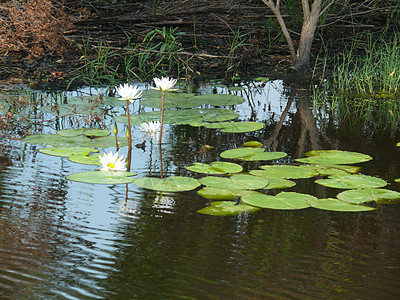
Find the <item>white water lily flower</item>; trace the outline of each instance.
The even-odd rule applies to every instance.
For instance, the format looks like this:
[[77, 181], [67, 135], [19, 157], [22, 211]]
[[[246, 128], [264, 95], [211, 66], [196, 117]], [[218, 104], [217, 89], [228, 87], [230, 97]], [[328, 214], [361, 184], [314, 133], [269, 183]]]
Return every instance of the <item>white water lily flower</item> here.
[[125, 83], [123, 86], [122, 84], [115, 88], [117, 92], [121, 97], [119, 100], [128, 100], [132, 103], [133, 103], [135, 99], [141, 98], [142, 94], [142, 91], [136, 86], [135, 86]]
[[99, 170], [104, 171], [125, 171], [127, 170], [126, 166], [126, 162], [122, 155], [120, 158], [117, 151], [114, 155], [111, 151], [107, 154], [106, 152], [103, 156], [99, 156], [100, 163], [102, 164], [102, 168]]
[[171, 90], [172, 87], [177, 83], [177, 79], [170, 78], [166, 77], [161, 77], [161, 79], [159, 78], [153, 78], [154, 82], [155, 82], [156, 88], [151, 87], [151, 88], [156, 90], [160, 90], [163, 92], [165, 92], [169, 90], [174, 91], [178, 90], [176, 89]]
[[161, 124], [160, 121], [151, 121], [148, 123], [142, 123], [140, 127], [139, 126], [139, 130], [152, 137], [156, 137], [160, 132], [161, 128]]

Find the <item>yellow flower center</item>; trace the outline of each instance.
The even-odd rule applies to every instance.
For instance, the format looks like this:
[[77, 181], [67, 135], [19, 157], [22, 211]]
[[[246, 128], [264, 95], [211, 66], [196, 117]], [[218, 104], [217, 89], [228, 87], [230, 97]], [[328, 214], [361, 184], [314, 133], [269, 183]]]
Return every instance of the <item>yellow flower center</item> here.
[[116, 166], [115, 165], [114, 163], [108, 163], [107, 166], [112, 169]]

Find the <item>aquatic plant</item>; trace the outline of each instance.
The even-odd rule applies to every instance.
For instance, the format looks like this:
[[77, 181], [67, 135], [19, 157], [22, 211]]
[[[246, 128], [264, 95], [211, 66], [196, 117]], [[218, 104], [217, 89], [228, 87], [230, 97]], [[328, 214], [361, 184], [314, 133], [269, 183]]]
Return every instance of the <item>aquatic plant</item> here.
[[98, 158], [102, 166], [101, 171], [125, 171], [127, 170], [126, 166], [126, 162], [122, 155], [120, 158], [118, 152], [117, 151], [114, 155], [111, 151], [108, 153], [104, 153], [104, 155]]
[[[177, 79], [175, 79], [167, 77], [161, 77], [161, 79], [159, 78], [155, 78], [153, 79], [156, 86], [156, 88], [150, 87], [153, 89], [162, 91], [162, 100], [161, 115], [160, 126], [159, 143], [161, 146], [162, 140], [162, 135], [164, 120], [165, 99], [165, 95], [167, 91], [175, 91], [178, 89], [172, 89], [173, 85], [174, 87], [177, 82]], [[129, 121], [129, 115], [128, 117], [128, 123]]]
[[130, 148], [132, 147], [131, 126], [130, 121], [129, 102], [134, 103], [134, 100], [138, 99], [142, 96], [142, 92], [137, 86], [133, 86], [127, 83], [123, 85], [122, 84], [117, 87], [116, 89], [117, 93], [122, 97], [118, 99], [121, 100], [125, 100], [126, 102], [127, 114], [128, 126], [127, 130], [128, 144]]

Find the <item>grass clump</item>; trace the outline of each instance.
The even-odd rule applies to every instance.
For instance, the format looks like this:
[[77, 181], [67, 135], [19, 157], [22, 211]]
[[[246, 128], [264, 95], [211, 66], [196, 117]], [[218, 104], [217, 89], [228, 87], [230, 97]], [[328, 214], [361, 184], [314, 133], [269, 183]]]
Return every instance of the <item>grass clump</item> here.
[[383, 39], [375, 42], [369, 37], [365, 50], [365, 54], [361, 56], [355, 54], [354, 46], [348, 50], [344, 51], [342, 57], [337, 59], [334, 70], [334, 87], [341, 92], [352, 93], [357, 93], [359, 96], [384, 98], [393, 97], [393, 94], [398, 94], [400, 90], [400, 50], [399, 52], [400, 38], [398, 35], [394, 35], [393, 39], [389, 42]]

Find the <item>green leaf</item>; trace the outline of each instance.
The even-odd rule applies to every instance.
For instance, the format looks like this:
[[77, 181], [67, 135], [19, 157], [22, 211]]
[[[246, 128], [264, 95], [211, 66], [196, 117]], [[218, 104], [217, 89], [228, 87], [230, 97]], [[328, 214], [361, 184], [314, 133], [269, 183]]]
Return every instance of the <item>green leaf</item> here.
[[236, 215], [242, 213], [253, 213], [259, 210], [259, 208], [243, 204], [238, 204], [234, 202], [228, 201], [218, 201], [214, 202], [210, 202], [211, 206], [209, 207], [204, 208], [197, 211], [198, 213], [216, 216], [223, 216]]
[[220, 188], [208, 186], [205, 186], [197, 192], [199, 195], [207, 199], [224, 200], [233, 200], [249, 192], [246, 190], [231, 190]]
[[245, 143], [244, 144], [243, 146], [245, 147], [260, 148], [264, 145], [263, 144], [257, 141], [249, 141]]
[[50, 155], [64, 157], [68, 157], [74, 154], [77, 155], [87, 155], [92, 152], [98, 152], [98, 150], [93, 148], [79, 147], [52, 147], [50, 148], [43, 148], [39, 149], [39, 152]]
[[257, 148], [249, 147], [245, 147], [243, 148], [239, 148], [227, 150], [223, 151], [220, 155], [221, 157], [229, 159], [243, 159], [250, 156], [254, 155], [254, 154], [263, 152], [266, 150], [263, 148]]
[[370, 211], [375, 209], [376, 208], [366, 206], [353, 204], [342, 201], [338, 199], [330, 198], [327, 198], [323, 199], [319, 199], [314, 201], [310, 201], [310, 205], [315, 208], [325, 210], [335, 211], [348, 212], [355, 212]]
[[348, 190], [337, 194], [337, 198], [343, 201], [350, 203], [359, 204], [374, 201], [378, 203], [384, 204], [391, 203], [396, 203], [400, 201], [400, 193], [395, 191], [385, 189], [371, 188], [366, 189]]
[[97, 184], [112, 184], [110, 185], [119, 184], [123, 184], [132, 183], [134, 178], [129, 177], [137, 174], [129, 172], [113, 171], [87, 171], [89, 172], [84, 172], [72, 174], [65, 177], [70, 180], [79, 182]]
[[229, 178], [223, 177], [208, 176], [203, 178], [199, 180], [201, 184], [208, 186], [232, 190], [242, 189], [249, 190], [262, 189], [268, 185], [268, 180], [260, 177], [250, 175], [240, 174], [235, 174]]
[[312, 167], [306, 166], [300, 166], [280, 165], [265, 165], [260, 167], [264, 170], [259, 170], [262, 172], [254, 172], [258, 176], [262, 176], [267, 178], [269, 177], [279, 177], [287, 179], [297, 179], [310, 178], [319, 175], [319, 173], [315, 171]]
[[336, 164], [351, 164], [369, 161], [373, 158], [365, 154], [355, 152], [336, 150], [316, 150], [314, 151], [310, 151], [304, 154], [308, 157], [305, 158], [296, 159], [296, 161], [304, 163], [315, 164], [327, 165]]
[[68, 137], [73, 137], [77, 136], [82, 135], [85, 130], [84, 128], [79, 128], [81, 129], [66, 129], [57, 131], [57, 134], [61, 136]]
[[134, 179], [133, 182], [134, 184], [143, 188], [159, 191], [172, 192], [189, 191], [197, 188], [200, 184], [198, 180], [191, 178], [187, 177], [175, 176], [171, 176], [163, 179], [151, 177], [146, 177]]
[[[194, 123], [201, 122], [220, 122], [234, 119], [238, 117], [237, 113], [233, 111], [225, 109], [200, 109], [192, 108], [194, 109], [174, 110], [166, 110], [164, 114], [164, 123], [181, 125]], [[161, 111], [152, 111], [139, 114], [131, 115], [131, 124], [138, 126], [145, 122], [160, 120], [161, 116]], [[122, 123], [127, 124], [127, 115], [114, 117], [115, 121]]]
[[229, 174], [238, 173], [242, 171], [243, 170], [242, 166], [239, 165], [234, 163], [226, 162], [215, 162], [210, 165], [205, 164], [201, 163], [194, 163], [191, 165], [185, 168], [189, 170], [195, 172], [209, 174]]
[[241, 201], [246, 204], [263, 208], [288, 210], [308, 208], [310, 206], [309, 202], [318, 198], [307, 194], [303, 194], [294, 192], [282, 192], [275, 196], [266, 195], [261, 193], [254, 193], [246, 195], [241, 198]]
[[319, 175], [323, 176], [340, 175], [345, 175], [349, 173], [353, 174], [358, 172], [362, 168], [354, 166], [336, 165], [326, 165], [328, 166], [313, 165], [314, 170], [319, 173]]
[[99, 158], [99, 156], [96, 152], [96, 154], [87, 155], [73, 154], [67, 158], [72, 162], [83, 164], [94, 165], [101, 165]]
[[346, 189], [354, 189], [373, 188], [377, 188], [386, 186], [387, 182], [385, 180], [375, 177], [365, 175], [361, 174], [353, 174], [355, 175], [349, 174], [351, 175], [345, 175], [341, 176], [339, 175], [330, 177], [326, 179], [320, 179], [316, 180], [316, 184], [317, 183], [324, 186], [335, 188]]
[[[257, 122], [226, 122], [226, 125], [223, 126], [221, 130], [222, 132], [231, 133], [240, 133], [251, 132], [259, 130], [263, 128], [265, 126], [261, 123]], [[208, 128], [207, 124], [206, 127]]]

